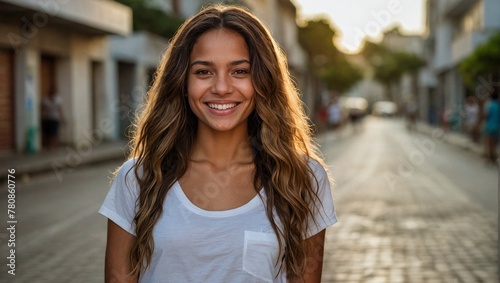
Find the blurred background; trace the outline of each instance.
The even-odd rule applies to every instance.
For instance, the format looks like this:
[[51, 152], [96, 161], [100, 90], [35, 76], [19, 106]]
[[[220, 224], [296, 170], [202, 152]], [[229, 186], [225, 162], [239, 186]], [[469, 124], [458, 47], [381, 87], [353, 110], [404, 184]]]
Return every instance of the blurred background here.
[[[334, 197], [340, 222], [327, 231], [323, 282], [498, 282], [498, 129], [500, 122], [497, 97], [500, 86], [500, 0], [357, 0], [349, 1], [293, 0], [217, 1], [195, 0], [0, 0], [0, 194], [3, 208], [8, 205], [8, 169], [16, 169], [16, 276], [8, 275], [9, 233], [5, 228], [0, 230], [1, 271], [0, 282], [102, 282], [107, 220], [96, 213], [108, 190], [113, 171], [126, 159], [129, 133], [137, 108], [143, 100], [154, 77], [156, 67], [172, 36], [185, 19], [210, 3], [221, 2], [248, 7], [267, 25], [287, 55], [290, 72], [299, 89], [313, 128], [335, 182]], [[8, 222], [6, 213], [0, 216], [2, 228]]]

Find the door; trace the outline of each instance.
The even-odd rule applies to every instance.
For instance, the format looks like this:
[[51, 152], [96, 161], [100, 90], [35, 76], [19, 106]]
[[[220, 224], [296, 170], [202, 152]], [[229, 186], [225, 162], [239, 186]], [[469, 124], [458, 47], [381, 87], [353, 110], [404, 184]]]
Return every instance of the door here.
[[0, 154], [3, 154], [11, 152], [15, 150], [15, 128], [14, 119], [15, 115], [14, 94], [14, 74], [13, 61], [14, 53], [9, 50], [4, 50], [0, 49], [0, 134]]

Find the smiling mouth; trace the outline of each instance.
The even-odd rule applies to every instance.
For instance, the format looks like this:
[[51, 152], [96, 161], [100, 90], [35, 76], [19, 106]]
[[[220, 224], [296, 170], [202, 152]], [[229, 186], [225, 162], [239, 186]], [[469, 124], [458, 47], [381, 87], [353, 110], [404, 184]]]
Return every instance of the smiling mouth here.
[[220, 110], [224, 110], [231, 109], [237, 106], [239, 104], [237, 103], [231, 103], [221, 104], [211, 103], [207, 103], [207, 104], [211, 109]]

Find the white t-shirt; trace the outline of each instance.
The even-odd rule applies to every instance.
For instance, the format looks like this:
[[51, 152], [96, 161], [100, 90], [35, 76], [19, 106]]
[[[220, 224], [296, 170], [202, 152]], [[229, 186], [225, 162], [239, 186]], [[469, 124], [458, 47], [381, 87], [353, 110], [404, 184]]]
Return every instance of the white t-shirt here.
[[[265, 212], [264, 203], [258, 195], [241, 207], [223, 211], [207, 211], [196, 206], [187, 198], [177, 181], [167, 193], [162, 214], [155, 226], [153, 232], [155, 247], [150, 268], [141, 271], [139, 282], [240, 282], [244, 283], [261, 282], [286, 282], [286, 275], [283, 271], [278, 274], [282, 256], [278, 256], [278, 241]], [[135, 225], [133, 221], [139, 189], [133, 170], [134, 160], [130, 159], [122, 166], [99, 212], [130, 233], [135, 235]], [[310, 220], [307, 238], [314, 235], [337, 221], [329, 182], [325, 170], [315, 161], [310, 161], [309, 165], [318, 179], [319, 188], [318, 195], [322, 203], [315, 216], [317, 224]], [[264, 189], [259, 193], [265, 198]], [[217, 197], [210, 195], [206, 197]]]

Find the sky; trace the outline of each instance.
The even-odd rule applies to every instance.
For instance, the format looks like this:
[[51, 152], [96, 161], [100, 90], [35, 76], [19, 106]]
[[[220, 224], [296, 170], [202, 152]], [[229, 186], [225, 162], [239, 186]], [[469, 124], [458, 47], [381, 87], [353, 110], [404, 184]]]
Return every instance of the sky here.
[[380, 40], [383, 31], [398, 24], [400, 25], [404, 34], [422, 34], [425, 30], [425, 0], [292, 0], [296, 7], [299, 18], [304, 19], [308, 19], [320, 15], [327, 17], [332, 23], [334, 28], [338, 31], [339, 35], [335, 42], [336, 46], [342, 51], [348, 53], [357, 53], [361, 47], [361, 43], [366, 36], [376, 41]]

